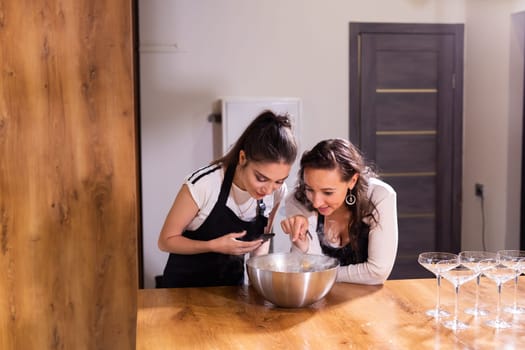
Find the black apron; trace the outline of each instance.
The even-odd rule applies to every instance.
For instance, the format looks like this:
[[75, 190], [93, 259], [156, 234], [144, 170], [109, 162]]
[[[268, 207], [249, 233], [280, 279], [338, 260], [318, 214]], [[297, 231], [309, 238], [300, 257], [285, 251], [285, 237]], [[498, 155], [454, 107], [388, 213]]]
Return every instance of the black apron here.
[[323, 243], [325, 242], [324, 233], [324, 216], [319, 214], [318, 213], [318, 218], [316, 230], [323, 254], [334, 258], [338, 259], [340, 266], [346, 266], [352, 264], [364, 263], [368, 258], [368, 248], [369, 224], [361, 223], [358, 228], [360, 232], [358, 238], [358, 251], [353, 250], [350, 244], [344, 246], [335, 248]]
[[[244, 255], [230, 255], [210, 252], [206, 253], [187, 255], [170, 253], [161, 281], [160, 287], [164, 288], [242, 285], [244, 281]], [[249, 222], [241, 220], [226, 204], [230, 191], [234, 175], [235, 167], [229, 167], [226, 171], [217, 202], [208, 216], [198, 229], [194, 231], [184, 231], [182, 236], [195, 240], [208, 241], [233, 232], [247, 231], [246, 236], [254, 239], [263, 234], [268, 222], [268, 218], [264, 216], [265, 205], [262, 200], [258, 200], [256, 220]]]

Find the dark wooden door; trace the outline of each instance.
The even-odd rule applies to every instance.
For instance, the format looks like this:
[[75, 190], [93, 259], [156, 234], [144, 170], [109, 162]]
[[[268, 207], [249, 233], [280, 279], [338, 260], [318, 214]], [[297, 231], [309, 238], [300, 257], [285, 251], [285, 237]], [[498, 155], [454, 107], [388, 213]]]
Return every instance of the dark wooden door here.
[[359, 145], [367, 158], [375, 162], [382, 178], [394, 187], [398, 195], [399, 241], [398, 254], [391, 278], [428, 277], [428, 272], [417, 264], [417, 255], [424, 251], [447, 251], [457, 253], [460, 249], [461, 194], [462, 104], [462, 77], [463, 25], [395, 24], [351, 23], [350, 31], [350, 135], [353, 142]]

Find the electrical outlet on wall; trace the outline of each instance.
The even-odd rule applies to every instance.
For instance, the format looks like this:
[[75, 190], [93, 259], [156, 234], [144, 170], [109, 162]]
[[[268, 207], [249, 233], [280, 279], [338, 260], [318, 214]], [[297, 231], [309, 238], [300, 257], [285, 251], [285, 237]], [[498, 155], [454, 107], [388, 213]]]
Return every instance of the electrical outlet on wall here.
[[475, 186], [475, 196], [483, 198], [484, 196], [484, 185], [479, 183], [476, 183]]

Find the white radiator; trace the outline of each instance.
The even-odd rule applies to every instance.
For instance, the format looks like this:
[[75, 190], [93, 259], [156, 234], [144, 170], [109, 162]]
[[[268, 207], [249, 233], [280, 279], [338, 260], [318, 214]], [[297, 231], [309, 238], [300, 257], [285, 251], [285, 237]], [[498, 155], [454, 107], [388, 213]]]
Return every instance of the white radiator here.
[[292, 122], [293, 130], [299, 142], [300, 136], [300, 125], [301, 103], [299, 98], [275, 98], [265, 97], [261, 98], [255, 97], [225, 97], [221, 99], [222, 105], [221, 117], [222, 123], [222, 149], [223, 155], [229, 149], [253, 119], [264, 110], [268, 109], [277, 114], [288, 113]]

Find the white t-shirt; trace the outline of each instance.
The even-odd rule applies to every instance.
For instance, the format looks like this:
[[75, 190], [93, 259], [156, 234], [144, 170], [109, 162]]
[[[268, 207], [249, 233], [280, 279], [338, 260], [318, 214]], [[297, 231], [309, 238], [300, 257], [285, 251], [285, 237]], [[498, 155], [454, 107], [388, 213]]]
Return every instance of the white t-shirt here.
[[[222, 166], [218, 164], [214, 164], [199, 169], [185, 178], [184, 182], [187, 186], [193, 198], [199, 209], [197, 215], [190, 223], [187, 227], [188, 230], [196, 230], [206, 219], [217, 202], [224, 177], [224, 170]], [[232, 183], [231, 189], [226, 204], [239, 218], [245, 221], [252, 221], [256, 216], [257, 200], [250, 196], [248, 192], [242, 190]], [[263, 201], [266, 207], [264, 215], [268, 217], [273, 208], [281, 203], [287, 192], [287, 188], [285, 183], [272, 194], [264, 197]]]
[[[363, 284], [383, 284], [390, 274], [394, 264], [396, 256], [398, 244], [398, 231], [396, 193], [392, 187], [379, 179], [371, 178], [369, 184], [368, 195], [376, 206], [379, 217], [379, 223], [370, 226], [368, 246], [368, 258], [366, 262], [339, 267], [336, 281]], [[285, 205], [287, 217], [298, 215], [304, 215], [308, 220], [309, 231], [313, 234], [307, 253], [323, 255], [316, 230], [318, 213], [316, 210], [310, 211], [306, 208], [294, 198], [294, 194], [290, 193], [286, 199]], [[298, 248], [292, 245], [292, 250], [297, 250]], [[364, 223], [371, 224], [366, 219]]]

